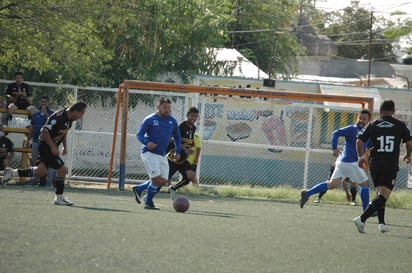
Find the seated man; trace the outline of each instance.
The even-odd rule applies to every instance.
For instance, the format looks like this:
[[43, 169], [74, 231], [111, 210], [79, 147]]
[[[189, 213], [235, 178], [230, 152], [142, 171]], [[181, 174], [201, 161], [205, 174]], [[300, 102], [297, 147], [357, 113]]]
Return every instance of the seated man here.
[[15, 146], [11, 140], [7, 137], [6, 138], [5, 133], [3, 129], [3, 127], [0, 123], [0, 161], [1, 165], [0, 168], [1, 170], [5, 170], [6, 168], [11, 166], [12, 159], [14, 155]]
[[10, 118], [12, 113], [17, 109], [20, 109], [29, 111], [30, 115], [33, 115], [36, 109], [32, 104], [31, 99], [32, 94], [29, 85], [23, 82], [23, 74], [20, 72], [16, 72], [15, 75], [16, 81], [10, 84], [6, 90], [6, 97], [8, 105], [8, 109], [9, 117]]

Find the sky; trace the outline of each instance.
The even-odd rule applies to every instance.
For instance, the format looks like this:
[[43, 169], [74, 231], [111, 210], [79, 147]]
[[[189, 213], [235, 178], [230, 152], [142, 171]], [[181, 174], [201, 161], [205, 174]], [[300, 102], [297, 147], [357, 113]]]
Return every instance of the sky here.
[[[384, 16], [388, 15], [392, 12], [398, 10], [405, 12], [407, 16], [412, 18], [412, 0], [360, 0], [360, 6], [368, 10], [374, 11], [377, 15]], [[317, 8], [322, 8], [327, 11], [331, 11], [344, 8], [350, 5], [351, 0], [312, 0], [315, 4]]]

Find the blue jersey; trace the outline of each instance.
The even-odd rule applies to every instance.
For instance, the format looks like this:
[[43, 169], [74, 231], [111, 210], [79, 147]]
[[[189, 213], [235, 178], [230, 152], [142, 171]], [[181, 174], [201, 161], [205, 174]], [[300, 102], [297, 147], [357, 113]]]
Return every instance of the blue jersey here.
[[[351, 163], [358, 162], [358, 156], [356, 148], [356, 141], [358, 136], [362, 129], [356, 125], [350, 125], [333, 131], [331, 141], [333, 150], [336, 150], [338, 146], [338, 137], [345, 137], [345, 141], [343, 151], [340, 157], [341, 162]], [[368, 147], [370, 140], [364, 144], [364, 149]]]
[[[143, 121], [141, 125], [136, 134], [137, 138], [142, 144], [142, 153], [149, 151], [153, 153], [165, 156], [167, 148], [172, 136], [175, 142], [176, 153], [180, 155], [181, 147], [181, 137], [179, 127], [177, 121], [171, 116], [164, 118], [161, 117], [155, 113], [146, 117]], [[149, 141], [158, 145], [154, 150], [149, 150], [146, 145]]]
[[[34, 113], [32, 117], [31, 122], [33, 134], [33, 142], [38, 142], [40, 134], [41, 129], [46, 122], [48, 117], [46, 116], [44, 112], [40, 111], [38, 111]], [[55, 112], [49, 109], [48, 109], [48, 116], [49, 116]]]

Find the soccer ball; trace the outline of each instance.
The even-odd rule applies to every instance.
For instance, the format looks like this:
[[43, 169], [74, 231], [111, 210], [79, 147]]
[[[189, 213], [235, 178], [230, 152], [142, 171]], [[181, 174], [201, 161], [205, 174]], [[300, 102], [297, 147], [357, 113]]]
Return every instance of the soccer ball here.
[[188, 210], [190, 205], [188, 198], [187, 198], [183, 196], [179, 196], [174, 199], [173, 204], [174, 209], [178, 212], [184, 212]]

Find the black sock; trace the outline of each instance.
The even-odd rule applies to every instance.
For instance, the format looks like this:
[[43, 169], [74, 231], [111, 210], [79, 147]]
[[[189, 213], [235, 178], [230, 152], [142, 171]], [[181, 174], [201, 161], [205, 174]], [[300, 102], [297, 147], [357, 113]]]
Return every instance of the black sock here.
[[55, 180], [55, 194], [63, 194], [64, 190], [64, 178], [62, 178], [56, 177]]
[[355, 201], [356, 199], [357, 190], [357, 186], [351, 186], [350, 190], [352, 197], [352, 201]]
[[385, 209], [386, 201], [385, 199], [385, 204], [377, 211], [378, 215], [378, 220], [379, 224], [385, 224], [385, 219], [384, 221], [385, 215]]
[[[361, 216], [361, 221], [364, 222], [376, 211], [379, 213], [380, 210], [385, 206], [386, 200], [382, 195], [378, 195], [367, 208]], [[384, 214], [384, 211], [383, 212]]]
[[34, 175], [33, 169], [31, 168], [27, 168], [29, 169], [20, 169], [16, 170], [18, 171], [18, 176], [21, 177], [33, 177]]
[[186, 185], [190, 183], [190, 180], [187, 178], [183, 178], [183, 179], [173, 186], [173, 189], [177, 190], [177, 189]]
[[326, 192], [326, 191], [319, 193], [318, 198], [321, 199], [322, 197]]

